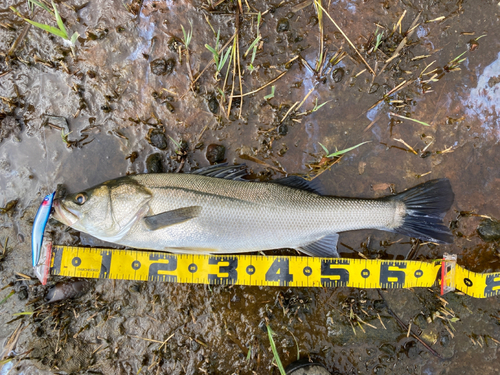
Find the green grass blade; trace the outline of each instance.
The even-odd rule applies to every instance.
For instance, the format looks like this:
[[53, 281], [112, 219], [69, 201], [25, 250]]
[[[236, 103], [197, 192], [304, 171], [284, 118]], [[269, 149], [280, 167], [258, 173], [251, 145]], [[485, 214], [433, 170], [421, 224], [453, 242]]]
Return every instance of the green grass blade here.
[[319, 105], [317, 105], [317, 100], [316, 98], [316, 102], [315, 106], [312, 111], [314, 112], [318, 110], [325, 105], [331, 101], [331, 100], [325, 102]]
[[352, 147], [342, 150], [327, 155], [328, 158], [341, 156], [342, 155], [359, 147], [364, 144], [372, 142], [370, 141], [366, 141]]
[[69, 38], [65, 27], [62, 19], [53, 1], [52, 0], [52, 5], [54, 10], [54, 14], [59, 28], [64, 35], [63, 38], [67, 40], [69, 40]]
[[272, 336], [273, 332], [269, 324], [266, 324], [269, 339], [274, 358], [276, 362], [281, 375], [286, 375], [286, 373], [279, 356]]
[[11, 296], [15, 294], [15, 292], [13, 289], [9, 294], [0, 301], [0, 305], [1, 305], [7, 301]]
[[182, 149], [181, 148], [181, 145], [170, 136], [169, 135], [170, 140], [175, 144], [178, 150]]
[[226, 62], [229, 57], [230, 54], [232, 50], [232, 46], [230, 46], [223, 57], [223, 58], [220, 62], [220, 66], [218, 67], [218, 71], [221, 71], [223, 67], [224, 67]]
[[271, 89], [271, 93], [265, 96], [264, 95], [264, 99], [268, 100], [273, 98], [275, 94], [275, 86], [272, 86]]
[[10, 362], [15, 358], [13, 357], [9, 358], [8, 358], [1, 360], [0, 361], [0, 366], [2, 366]]
[[36, 0], [28, 0], [29, 5], [34, 6], [32, 5], [36, 5], [41, 8], [42, 8], [48, 12], [53, 16], [54, 16], [54, 14], [52, 10], [43, 3], [40, 2]]
[[217, 51], [209, 45], [207, 44], [205, 44], [205, 46], [213, 55], [217, 55]]
[[47, 25], [36, 22], [25, 18], [24, 20], [34, 26], [53, 34], [62, 38], [67, 39], [67, 35], [64, 33], [59, 29], [52, 26]]
[[419, 120], [407, 117], [403, 117], [406, 118], [408, 120], [413, 121], [422, 125], [426, 126], [430, 126], [430, 124], [424, 122]]
[[14, 316], [32, 315], [35, 313], [33, 311], [27, 311], [23, 312], [15, 313], [11, 314]]
[[70, 41], [73, 46], [76, 44], [76, 41], [79, 36], [79, 33], [77, 32], [75, 32], [72, 36]]
[[182, 24], [181, 27], [183, 34], [183, 40], [182, 40], [186, 48], [188, 48], [189, 45], [192, 38], [192, 31], [193, 33], [192, 27], [192, 23], [190, 19], [191, 30], [188, 32], [186, 32]]
[[217, 33], [215, 48], [216, 49], [220, 48], [219, 47], [219, 46], [220, 30], [220, 28]]
[[21, 18], [23, 18], [24, 20], [24, 18], [17, 9], [18, 8], [13, 7], [15, 6], [11, 6], [8, 8], [12, 10], [11, 11], [15, 13], [15, 14]]
[[218, 67], [219, 63], [219, 56], [216, 50], [209, 45], [207, 44], [205, 44], [205, 47], [212, 53], [213, 57], [213, 58], [215, 62], [216, 67]]
[[251, 59], [251, 63], [253, 66], [253, 64], [255, 60], [257, 50], [257, 46], [255, 46], [253, 50], [253, 51]]
[[388, 113], [393, 116], [408, 120], [418, 123], [425, 126], [430, 126], [430, 124], [424, 122], [416, 119], [401, 115], [392, 112]]
[[327, 155], [329, 154], [329, 150], [322, 144], [318, 142], [319, 144], [323, 149]]
[[252, 48], [256, 47], [256, 45], [259, 41], [260, 40], [260, 36], [259, 36], [257, 37], [256, 37], [254, 41], [251, 44], [247, 50], [244, 55], [244, 57], [246, 57], [252, 49]]
[[452, 60], [451, 62], [458, 61], [460, 58], [461, 57], [469, 51], [464, 51], [464, 52]]

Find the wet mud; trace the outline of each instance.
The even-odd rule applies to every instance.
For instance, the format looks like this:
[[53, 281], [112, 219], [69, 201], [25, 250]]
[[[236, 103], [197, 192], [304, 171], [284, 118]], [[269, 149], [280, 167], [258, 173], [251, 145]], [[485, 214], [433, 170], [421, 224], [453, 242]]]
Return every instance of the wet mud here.
[[[185, 172], [217, 162], [246, 163], [255, 178], [263, 180], [297, 174], [320, 179], [328, 195], [379, 198], [434, 178], [449, 177], [455, 193], [455, 203], [445, 219], [454, 233], [454, 245], [436, 246], [389, 233], [362, 231], [340, 234], [340, 256], [391, 259], [436, 259], [446, 252], [458, 255], [459, 263], [474, 272], [500, 271], [496, 224], [500, 218], [500, 152], [500, 7], [497, 1], [334, 1], [321, 3], [356, 48], [352, 47], [335, 25], [309, 1], [270, 2], [192, 1], [69, 1], [56, 4], [69, 33], [79, 32], [74, 55], [62, 39], [27, 24], [9, 9], [11, 5], [35, 21], [56, 25], [46, 11], [36, 7], [33, 15], [25, 2], [7, 1], [0, 5], [0, 279], [0, 331], [2, 358], [0, 374], [277, 374], [265, 324], [271, 325], [277, 349], [284, 366], [300, 357], [322, 361], [333, 374], [495, 374], [499, 372], [500, 308], [498, 297], [478, 300], [456, 292], [439, 297], [439, 289], [377, 290], [183, 285], [166, 283], [101, 280], [90, 283], [79, 298], [48, 303], [43, 299], [54, 284], [71, 280], [53, 279], [46, 288], [38, 283], [31, 269], [30, 230], [40, 200], [60, 183], [72, 192], [127, 174], [151, 172]], [[113, 247], [50, 220], [46, 232], [56, 243]], [[207, 45], [214, 47], [220, 30], [220, 45], [238, 51], [218, 73]], [[366, 141], [371, 141], [337, 159], [328, 159], [319, 143], [334, 152]], [[186, 49], [181, 24], [188, 34], [192, 24], [192, 37]], [[255, 55], [250, 47], [259, 34]], [[297, 254], [285, 249], [274, 254]]]

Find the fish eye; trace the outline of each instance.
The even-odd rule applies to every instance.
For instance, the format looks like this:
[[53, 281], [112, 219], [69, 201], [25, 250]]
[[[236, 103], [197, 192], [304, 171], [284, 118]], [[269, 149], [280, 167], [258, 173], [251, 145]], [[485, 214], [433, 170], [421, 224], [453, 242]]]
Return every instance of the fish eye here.
[[75, 203], [82, 205], [86, 202], [87, 198], [87, 197], [85, 193], [80, 193], [75, 196]]

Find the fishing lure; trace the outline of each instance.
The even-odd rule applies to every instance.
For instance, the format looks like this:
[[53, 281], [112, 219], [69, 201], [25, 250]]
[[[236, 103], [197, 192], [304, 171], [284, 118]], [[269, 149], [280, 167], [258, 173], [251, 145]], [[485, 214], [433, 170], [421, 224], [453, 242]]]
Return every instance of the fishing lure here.
[[37, 267], [39, 263], [43, 240], [44, 235], [44, 231], [50, 215], [54, 198], [56, 191], [54, 193], [47, 195], [42, 202], [36, 214], [33, 225], [32, 232], [32, 239], [31, 243], [32, 251], [32, 257], [33, 267]]

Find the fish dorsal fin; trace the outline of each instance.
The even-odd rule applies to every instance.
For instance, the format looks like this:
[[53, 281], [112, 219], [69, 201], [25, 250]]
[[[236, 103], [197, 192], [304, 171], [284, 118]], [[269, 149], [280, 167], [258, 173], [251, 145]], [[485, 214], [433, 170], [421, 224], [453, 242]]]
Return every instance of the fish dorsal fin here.
[[196, 174], [210, 177], [242, 181], [244, 177], [248, 175], [245, 164], [228, 166], [229, 165], [226, 163], [215, 165], [202, 168], [189, 173]]
[[334, 233], [321, 238], [318, 240], [297, 248], [300, 251], [308, 255], [316, 257], [339, 257], [337, 250], [337, 244], [339, 236], [337, 233]]
[[270, 182], [297, 189], [303, 190], [320, 195], [323, 195], [323, 189], [320, 182], [317, 180], [308, 181], [301, 177], [297, 176], [289, 176], [284, 178], [270, 181]]
[[144, 221], [147, 228], [152, 231], [187, 221], [196, 217], [200, 214], [201, 210], [201, 206], [189, 206], [165, 212], [155, 215], [145, 217]]

